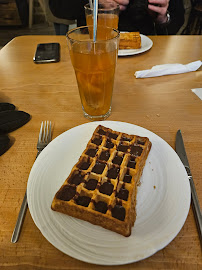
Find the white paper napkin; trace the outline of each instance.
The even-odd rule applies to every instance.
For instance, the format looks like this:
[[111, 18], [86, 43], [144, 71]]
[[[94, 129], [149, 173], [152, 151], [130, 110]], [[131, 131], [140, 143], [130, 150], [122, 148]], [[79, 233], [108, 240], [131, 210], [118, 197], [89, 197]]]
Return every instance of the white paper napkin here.
[[194, 88], [196, 89], [191, 89], [193, 93], [195, 93], [202, 101], [202, 88]]
[[202, 63], [199, 59], [198, 61], [192, 62], [188, 64], [185, 65], [176, 63], [177, 64], [166, 64], [153, 66], [152, 68], [148, 70], [136, 71], [134, 75], [138, 78], [156, 77], [159, 76], [176, 74], [185, 73], [195, 71], [201, 67]]

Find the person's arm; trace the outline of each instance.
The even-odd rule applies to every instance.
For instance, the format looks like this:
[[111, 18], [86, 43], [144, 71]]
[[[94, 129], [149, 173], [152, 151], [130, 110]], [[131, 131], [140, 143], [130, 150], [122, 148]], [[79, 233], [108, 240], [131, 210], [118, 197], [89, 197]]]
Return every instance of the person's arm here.
[[[157, 33], [162, 34], [176, 34], [177, 32], [183, 24], [184, 22], [184, 9], [183, 0], [148, 0], [148, 12], [151, 17], [152, 17], [154, 22], [155, 22], [156, 26]], [[131, 2], [132, 4], [133, 1], [134, 5], [136, 0], [112, 0], [116, 2], [120, 5], [120, 10], [123, 11], [132, 7]], [[131, 11], [129, 15], [131, 16], [131, 13], [135, 11]], [[109, 1], [107, 0], [102, 0], [105, 1]], [[135, 15], [138, 16], [138, 14]]]
[[153, 16], [156, 23], [156, 28], [157, 32], [162, 29], [166, 27], [167, 33], [168, 34], [176, 34], [177, 32], [183, 24], [184, 22], [184, 9], [183, 0], [148, 0], [149, 3], [148, 8], [151, 13], [151, 16]]
[[169, 4], [169, 0], [148, 0], [148, 10], [150, 14], [154, 19], [156, 23], [162, 24], [166, 23], [168, 19], [167, 16], [167, 12]]
[[72, 20], [78, 19], [81, 15], [84, 9], [84, 4], [85, 4], [89, 1], [85, 0], [49, 0], [49, 6], [51, 11], [55, 17], [63, 19]]
[[183, 0], [170, 0], [170, 2], [168, 10], [170, 13], [170, 25], [169, 23], [167, 27], [168, 33], [169, 34], [176, 34], [182, 25], [183, 25], [184, 21], [184, 14], [185, 12], [184, 7]]

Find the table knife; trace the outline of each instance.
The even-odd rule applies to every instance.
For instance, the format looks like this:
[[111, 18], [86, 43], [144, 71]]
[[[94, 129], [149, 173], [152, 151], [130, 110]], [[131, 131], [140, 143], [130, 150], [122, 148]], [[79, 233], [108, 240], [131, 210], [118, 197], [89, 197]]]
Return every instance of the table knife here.
[[190, 184], [191, 190], [192, 206], [195, 219], [199, 235], [200, 242], [202, 248], [202, 214], [200, 208], [200, 206], [196, 191], [189, 164], [185, 149], [183, 140], [181, 132], [181, 130], [178, 130], [176, 136], [176, 146], [175, 144], [176, 151], [184, 166], [186, 170]]

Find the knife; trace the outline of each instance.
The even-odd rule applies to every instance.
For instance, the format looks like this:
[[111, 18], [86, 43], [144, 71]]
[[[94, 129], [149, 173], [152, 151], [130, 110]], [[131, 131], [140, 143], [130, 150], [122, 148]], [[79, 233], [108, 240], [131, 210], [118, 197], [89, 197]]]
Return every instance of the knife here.
[[196, 191], [189, 164], [185, 149], [181, 132], [181, 130], [178, 130], [176, 136], [176, 146], [175, 144], [176, 151], [182, 162], [186, 170], [190, 184], [191, 188], [192, 206], [195, 219], [199, 235], [200, 242], [202, 248], [202, 214], [200, 208], [200, 206]]

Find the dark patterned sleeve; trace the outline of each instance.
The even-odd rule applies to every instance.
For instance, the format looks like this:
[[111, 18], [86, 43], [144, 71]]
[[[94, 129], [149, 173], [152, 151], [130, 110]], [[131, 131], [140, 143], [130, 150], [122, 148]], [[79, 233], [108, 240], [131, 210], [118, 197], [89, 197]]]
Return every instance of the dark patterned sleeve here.
[[49, 0], [49, 6], [51, 11], [55, 17], [63, 19], [71, 20], [75, 20], [79, 18], [80, 18], [81, 14], [83, 17], [84, 9], [84, 5], [89, 1], [85, 0]]
[[184, 22], [184, 7], [183, 0], [170, 0], [168, 10], [170, 14], [170, 22], [168, 25], [160, 24], [156, 24], [156, 30], [157, 34], [164, 34], [175, 35], [183, 24]]

